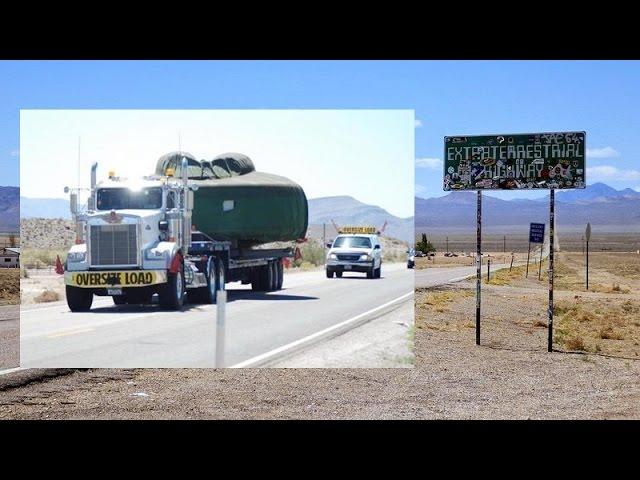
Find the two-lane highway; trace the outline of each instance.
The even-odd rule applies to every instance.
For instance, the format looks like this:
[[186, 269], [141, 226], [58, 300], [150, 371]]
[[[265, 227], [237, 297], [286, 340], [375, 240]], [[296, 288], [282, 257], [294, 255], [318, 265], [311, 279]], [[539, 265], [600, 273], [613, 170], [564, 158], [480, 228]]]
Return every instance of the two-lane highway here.
[[[139, 306], [115, 306], [110, 298], [96, 297], [91, 311], [87, 313], [71, 313], [65, 303], [21, 308], [20, 365], [27, 368], [45, 367], [56, 368], [210, 367], [214, 366], [216, 305], [201, 305], [189, 306], [180, 312], [161, 311], [157, 305]], [[225, 353], [225, 366], [236, 365], [331, 328], [404, 296], [409, 302], [414, 288], [414, 274], [403, 264], [384, 265], [382, 279], [367, 279], [362, 274], [349, 274], [340, 279], [327, 279], [322, 270], [285, 275], [284, 290], [268, 293], [256, 293], [237, 283], [229, 284], [226, 320]]]

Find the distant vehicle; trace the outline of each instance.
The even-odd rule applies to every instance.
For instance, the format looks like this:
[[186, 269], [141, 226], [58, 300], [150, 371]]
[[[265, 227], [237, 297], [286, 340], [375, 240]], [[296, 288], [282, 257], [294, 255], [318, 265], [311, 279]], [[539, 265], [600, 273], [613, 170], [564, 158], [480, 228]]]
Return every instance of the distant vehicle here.
[[[333, 278], [334, 273], [336, 277], [341, 278], [344, 272], [357, 272], [366, 273], [367, 278], [380, 278], [382, 261], [381, 246], [379, 238], [376, 233], [340, 233], [333, 241], [327, 244], [329, 251], [326, 258], [326, 274], [327, 278]], [[346, 228], [339, 231], [354, 231], [355, 230]], [[360, 230], [370, 232], [369, 228]], [[370, 230], [375, 232], [375, 229]]]
[[417, 252], [413, 249], [409, 249], [408, 251], [407, 249], [407, 268], [412, 269], [414, 268], [415, 264], [415, 257]]
[[458, 257], [459, 255], [452, 252], [447, 252], [443, 255], [446, 257]]
[[433, 252], [428, 252], [427, 255], [427, 257], [435, 257], [436, 253], [437, 252], [435, 252], [431, 251]]
[[426, 255], [422, 251], [418, 250], [416, 251], [414, 251], [415, 258], [416, 257], [425, 257]]

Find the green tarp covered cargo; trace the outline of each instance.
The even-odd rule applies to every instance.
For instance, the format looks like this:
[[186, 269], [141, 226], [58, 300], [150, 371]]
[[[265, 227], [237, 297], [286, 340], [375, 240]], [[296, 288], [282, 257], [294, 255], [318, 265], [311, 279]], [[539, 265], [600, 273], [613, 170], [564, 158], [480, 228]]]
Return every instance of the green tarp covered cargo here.
[[279, 241], [290, 241], [305, 237], [308, 224], [308, 205], [304, 191], [298, 184], [284, 177], [256, 171], [251, 159], [245, 155], [234, 153], [221, 154], [212, 160], [197, 161], [192, 155], [182, 152], [173, 152], [160, 157], [156, 166], [156, 174], [165, 175], [167, 168], [173, 168], [176, 177], [181, 177], [181, 159], [186, 156], [188, 163], [188, 176], [199, 188], [194, 194], [194, 206], [191, 223], [199, 230], [218, 240], [237, 240], [240, 244], [251, 245]]

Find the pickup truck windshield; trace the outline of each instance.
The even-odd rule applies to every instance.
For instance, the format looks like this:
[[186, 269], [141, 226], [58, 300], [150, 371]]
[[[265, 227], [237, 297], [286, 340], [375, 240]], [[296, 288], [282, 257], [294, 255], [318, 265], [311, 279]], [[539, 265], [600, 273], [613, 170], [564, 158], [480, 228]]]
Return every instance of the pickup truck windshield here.
[[162, 187], [150, 187], [139, 190], [133, 190], [126, 188], [117, 188], [99, 189], [97, 192], [97, 210], [103, 210], [141, 209], [158, 209], [162, 207]]
[[334, 248], [371, 248], [371, 242], [369, 238], [365, 237], [337, 237], [333, 245]]

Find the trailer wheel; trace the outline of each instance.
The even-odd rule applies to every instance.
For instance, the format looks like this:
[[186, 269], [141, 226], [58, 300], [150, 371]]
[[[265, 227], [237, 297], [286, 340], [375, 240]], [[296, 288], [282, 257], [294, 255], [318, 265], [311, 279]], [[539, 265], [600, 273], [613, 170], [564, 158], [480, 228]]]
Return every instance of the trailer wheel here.
[[278, 290], [279, 279], [277, 261], [271, 261], [270, 263], [271, 275], [272, 276], [269, 290], [272, 291]]
[[262, 285], [263, 271], [263, 267], [257, 267], [252, 270], [251, 275], [251, 283], [253, 291], [262, 291], [263, 289]]
[[67, 285], [65, 289], [67, 302], [69, 309], [73, 312], [85, 312], [90, 310], [93, 299], [93, 294], [91, 290], [71, 286]]
[[278, 280], [276, 290], [281, 290], [283, 285], [284, 269], [283, 265], [282, 260], [279, 259], [276, 263], [277, 267], [277, 274]]
[[172, 310], [180, 309], [184, 305], [185, 288], [183, 266], [182, 264], [180, 271], [175, 273], [168, 272], [167, 278], [167, 282], [163, 284], [159, 291], [159, 303], [162, 308]]
[[342, 278], [343, 274], [343, 272], [341, 271], [337, 271], [336, 270], [335, 275], [338, 278]]

